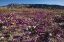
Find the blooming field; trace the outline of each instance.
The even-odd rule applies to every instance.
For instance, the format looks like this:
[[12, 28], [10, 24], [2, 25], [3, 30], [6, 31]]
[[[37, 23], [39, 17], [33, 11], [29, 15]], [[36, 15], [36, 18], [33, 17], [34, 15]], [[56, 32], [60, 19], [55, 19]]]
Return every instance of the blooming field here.
[[34, 10], [31, 10], [27, 9], [29, 10], [17, 11], [12, 11], [7, 14], [1, 13], [0, 14], [0, 42], [63, 42], [64, 38], [64, 30], [63, 32], [64, 28], [64, 18], [63, 14], [54, 14], [54, 12], [50, 11], [49, 12], [47, 11], [42, 10], [38, 9]]

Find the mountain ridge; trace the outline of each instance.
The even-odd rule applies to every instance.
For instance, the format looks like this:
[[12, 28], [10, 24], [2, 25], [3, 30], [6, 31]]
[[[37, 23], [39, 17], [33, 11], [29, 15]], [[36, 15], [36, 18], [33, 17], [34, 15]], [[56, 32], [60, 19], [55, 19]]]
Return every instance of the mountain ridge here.
[[60, 9], [64, 9], [64, 6], [59, 5], [55, 5], [43, 4], [16, 4], [12, 3], [4, 6], [0, 6], [2, 7], [13, 8], [53, 8]]

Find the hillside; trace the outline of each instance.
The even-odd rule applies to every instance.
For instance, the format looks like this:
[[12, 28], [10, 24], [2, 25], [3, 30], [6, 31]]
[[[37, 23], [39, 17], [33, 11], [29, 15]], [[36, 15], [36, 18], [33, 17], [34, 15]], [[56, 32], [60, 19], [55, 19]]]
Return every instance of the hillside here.
[[57, 5], [53, 5], [43, 4], [17, 4], [11, 3], [13, 4], [9, 4], [1, 7], [13, 8], [49, 8], [54, 9], [52, 8], [60, 9], [64, 9], [64, 6]]

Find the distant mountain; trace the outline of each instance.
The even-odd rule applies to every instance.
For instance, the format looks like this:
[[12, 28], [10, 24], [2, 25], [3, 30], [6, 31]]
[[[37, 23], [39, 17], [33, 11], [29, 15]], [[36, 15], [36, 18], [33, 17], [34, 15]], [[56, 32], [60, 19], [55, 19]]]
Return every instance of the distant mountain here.
[[43, 4], [9, 4], [5, 6], [2, 7], [13, 8], [53, 8], [60, 9], [64, 9], [64, 6], [57, 5], [53, 5]]

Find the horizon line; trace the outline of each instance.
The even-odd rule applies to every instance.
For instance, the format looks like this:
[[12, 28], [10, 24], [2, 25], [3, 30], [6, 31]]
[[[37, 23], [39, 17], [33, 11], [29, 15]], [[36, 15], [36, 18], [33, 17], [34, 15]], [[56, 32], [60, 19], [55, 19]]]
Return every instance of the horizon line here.
[[[9, 3], [9, 4], [34, 4], [34, 3]], [[59, 5], [59, 6], [64, 6], [64, 5], [59, 5], [59, 4], [46, 4], [46, 5]], [[0, 6], [5, 6], [8, 5], [7, 3], [6, 5], [0, 5]], [[43, 3], [35, 3], [35, 4], [43, 4]], [[44, 3], [45, 4], [45, 3]]]

